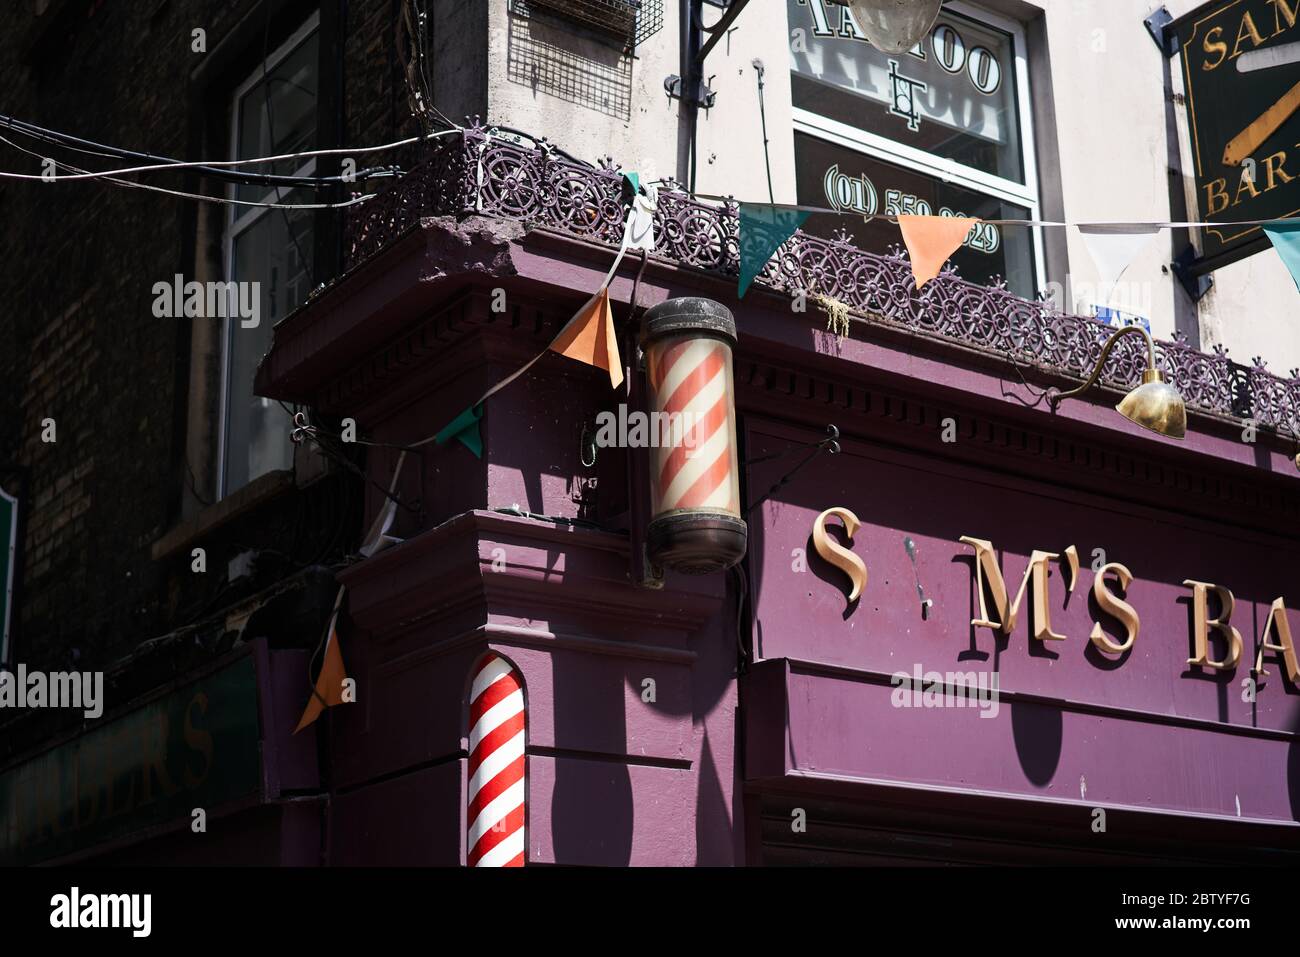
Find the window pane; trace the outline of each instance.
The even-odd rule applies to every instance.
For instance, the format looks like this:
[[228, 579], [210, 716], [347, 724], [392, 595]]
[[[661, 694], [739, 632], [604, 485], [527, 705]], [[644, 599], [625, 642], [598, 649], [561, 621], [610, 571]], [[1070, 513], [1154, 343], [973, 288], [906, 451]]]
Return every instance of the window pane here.
[[[232, 250], [232, 279], [240, 283], [241, 293], [249, 301], [252, 293], [245, 283], [258, 283], [257, 296], [260, 322], [254, 327], [245, 327], [239, 318], [228, 320], [228, 389], [224, 491], [227, 495], [266, 472], [292, 466], [291, 417], [276, 401], [253, 395], [253, 378], [258, 363], [270, 347], [274, 324], [304, 300], [310, 290], [311, 211], [274, 209], [266, 211], [235, 237]], [[299, 203], [311, 201], [304, 191], [286, 192], [284, 202]]]
[[[242, 159], [291, 153], [312, 148], [316, 136], [317, 58], [317, 37], [314, 33], [269, 72], [263, 82], [260, 68], [254, 75], [257, 81], [238, 101], [238, 144], [235, 158]], [[287, 160], [282, 162], [246, 167], [247, 171], [292, 175], [304, 162]], [[237, 195], [240, 200], [258, 200], [264, 197], [266, 187], [241, 186]], [[268, 119], [268, 98], [269, 102], [269, 119], [274, 124], [274, 137]]]
[[[800, 204], [824, 206], [862, 214], [890, 214], [891, 210], [914, 215], [961, 215], [989, 219], [1030, 219], [1030, 211], [1025, 207], [949, 183], [893, 163], [885, 162], [802, 133], [795, 133], [797, 200]], [[981, 224], [951, 259], [964, 279], [987, 285], [997, 276], [1004, 276], [1011, 291], [1024, 298], [1034, 298], [1036, 292], [1031, 231], [1028, 227]], [[833, 230], [845, 228], [856, 246], [883, 255], [890, 245], [900, 243], [898, 227], [881, 218], [865, 224], [859, 216], [818, 214], [811, 217], [804, 228], [810, 234], [833, 238]]]
[[[246, 303], [256, 299], [258, 324], [254, 325], [241, 313], [227, 322], [227, 389], [225, 406], [223, 494], [230, 494], [266, 472], [292, 466], [291, 417], [277, 402], [253, 395], [253, 379], [258, 363], [269, 349], [274, 325], [307, 298], [311, 288], [312, 212], [301, 210], [266, 209], [250, 215], [248, 206], [234, 208], [229, 278], [237, 283]], [[235, 159], [290, 153], [313, 148], [316, 140], [317, 36], [314, 32], [271, 68], [254, 72], [252, 85], [235, 101]], [[309, 191], [240, 185], [235, 197], [246, 202], [312, 203], [317, 198]], [[310, 161], [290, 160], [247, 168], [251, 171], [289, 175], [315, 166]]]
[[942, 12], [933, 32], [908, 54], [888, 55], [873, 48], [859, 31], [848, 9], [821, 0], [787, 0], [791, 31], [802, 31], [791, 41], [792, 105], [1016, 183], [1026, 183], [1021, 139], [1013, 38], [1005, 33], [948, 10]]

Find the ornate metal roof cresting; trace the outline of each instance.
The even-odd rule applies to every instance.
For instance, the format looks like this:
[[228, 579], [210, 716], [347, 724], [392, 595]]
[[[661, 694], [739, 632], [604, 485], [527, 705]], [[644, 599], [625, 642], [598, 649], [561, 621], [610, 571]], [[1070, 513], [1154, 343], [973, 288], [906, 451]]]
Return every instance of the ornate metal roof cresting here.
[[[815, 292], [842, 301], [855, 313], [882, 323], [949, 340], [1029, 366], [1081, 379], [1092, 367], [1113, 328], [1094, 318], [1066, 314], [1049, 301], [1029, 301], [1013, 294], [1002, 284], [983, 286], [963, 280], [952, 266], [917, 292], [905, 251], [897, 247], [879, 254], [852, 246], [843, 232], [831, 240], [799, 232], [783, 245], [755, 281], [775, 290]], [[349, 269], [415, 225], [421, 216], [479, 214], [510, 219], [617, 247], [623, 235], [622, 176], [610, 157], [593, 167], [571, 157], [541, 137], [474, 125], [461, 134], [430, 141], [427, 159], [371, 201], [350, 210], [347, 225], [347, 265]], [[1231, 360], [1222, 346], [1207, 354], [1190, 347], [1179, 334], [1172, 342], [1157, 342], [1157, 365], [1193, 409], [1255, 421], [1258, 427], [1294, 437], [1300, 435], [1300, 369], [1285, 379], [1272, 374], [1257, 356], [1249, 367]], [[660, 185], [656, 227], [656, 255], [679, 264], [733, 276], [739, 273], [738, 203], [711, 205], [696, 200], [670, 179]], [[1146, 365], [1142, 344], [1132, 337], [1115, 345], [1102, 380], [1122, 390], [1137, 384]]]

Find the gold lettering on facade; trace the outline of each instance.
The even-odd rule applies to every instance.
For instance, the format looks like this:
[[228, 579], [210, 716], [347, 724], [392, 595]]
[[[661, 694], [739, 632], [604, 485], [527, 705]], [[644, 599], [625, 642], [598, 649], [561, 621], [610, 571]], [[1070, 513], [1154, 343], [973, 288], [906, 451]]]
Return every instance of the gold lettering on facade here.
[[175, 794], [178, 789], [169, 776], [166, 766], [168, 731], [168, 716], [164, 713], [160, 713], [156, 720], [145, 727], [143, 741], [145, 756], [142, 766], [142, 783], [141, 796], [137, 806], [146, 806], [155, 800], [153, 792], [153, 776], [157, 775], [161, 796], [166, 797]]
[[1260, 33], [1249, 11], [1245, 11], [1242, 19], [1232, 53], [1228, 59], [1234, 59], [1242, 53], [1241, 47], [1243, 40], [1250, 38], [1253, 47], [1258, 47], [1264, 43], [1265, 39]]
[[[974, 549], [974, 583], [978, 597], [978, 617], [971, 618], [971, 626], [991, 628], [1009, 637], [1014, 631], [1027, 590], [1032, 599], [1033, 637], [1040, 641], [1067, 639], [1052, 630], [1050, 616], [1050, 562], [1061, 559], [1068, 573], [1067, 592], [1073, 594], [1078, 581], [1079, 559], [1075, 546], [1068, 546], [1060, 554], [1034, 549], [1013, 599], [1010, 595], [992, 541], [961, 535], [959, 542]], [[1236, 599], [1228, 588], [1212, 583], [1188, 579], [1182, 584], [1192, 590], [1193, 654], [1187, 665], [1232, 672], [1241, 660], [1244, 644], [1240, 631], [1231, 624]], [[1111, 616], [1123, 629], [1123, 639], [1117, 642], [1104, 632], [1101, 621], [1094, 621], [1089, 639], [1098, 650], [1109, 655], [1120, 655], [1133, 649], [1142, 625], [1137, 610], [1124, 596], [1135, 578], [1123, 563], [1108, 562], [1095, 573], [1091, 591], [1103, 615]], [[866, 565], [851, 549], [841, 546], [827, 534], [826, 525], [831, 518], [840, 518], [850, 539], [862, 524], [849, 508], [834, 507], [823, 512], [814, 520], [812, 538], [818, 555], [848, 576], [852, 585], [848, 598], [850, 605], [862, 595], [869, 577]], [[1263, 660], [1265, 651], [1277, 653], [1292, 684], [1300, 684], [1300, 658], [1297, 654], [1283, 597], [1274, 599], [1260, 640], [1253, 670], [1256, 675], [1267, 676]], [[200, 714], [206, 712], [206, 699], [201, 695], [192, 700], [185, 714], [185, 739], [190, 748], [203, 757], [203, 771], [197, 775], [184, 768], [184, 780], [187, 787], [200, 783], [212, 765], [212, 735], [194, 728], [190, 717], [197, 705]], [[1222, 660], [1212, 658], [1209, 641], [1212, 630], [1227, 644]], [[1220, 607], [1216, 617], [1209, 616], [1209, 593], [1214, 592]], [[165, 792], [171, 782], [161, 776]], [[147, 772], [145, 798], [149, 797]]]
[[[1013, 602], [1009, 603], [1007, 589], [991, 542], [963, 535], [959, 540], [975, 549], [975, 564], [976, 586], [979, 595], [980, 617], [972, 620], [972, 626], [993, 628], [1009, 636], [1014, 630], [1021, 604], [1027, 588], [1032, 588], [1034, 637], [1040, 640], [1064, 640], [1067, 636], [1051, 631], [1048, 585], [1050, 573], [1048, 562], [1060, 558], [1060, 554], [1034, 550]], [[996, 620], [989, 616], [986, 600], [986, 591], [992, 596], [998, 616]], [[1077, 549], [1073, 556], [1070, 592], [1077, 578]]]
[[1260, 191], [1255, 188], [1253, 180], [1247, 176], [1243, 176], [1241, 180], [1232, 204], [1234, 207], [1241, 204], [1243, 191], [1249, 191], [1251, 199], [1260, 197]]
[[[1243, 53], [1242, 44], [1248, 39], [1255, 49], [1267, 41], [1249, 10], [1243, 13], [1238, 25], [1235, 43], [1230, 54], [1223, 26], [1215, 26], [1207, 32], [1202, 42], [1202, 50], [1206, 57], [1202, 62], [1201, 69], [1208, 72], [1217, 69], [1227, 60], [1234, 59]], [[1300, 0], [1265, 0], [1274, 10], [1274, 31], [1267, 39], [1272, 39], [1295, 27], [1300, 19]]]
[[[1300, 11], [1300, 0], [1297, 0], [1293, 7], [1288, 0], [1267, 0], [1274, 7], [1275, 15], [1275, 31], [1272, 37], [1277, 37], [1287, 29], [1295, 28]], [[1286, 19], [1286, 27], [1282, 25], [1282, 19]]]
[[1095, 576], [1092, 589], [1095, 600], [1103, 612], [1112, 616], [1124, 627], [1126, 634], [1124, 641], [1117, 644], [1104, 633], [1100, 622], [1095, 622], [1090, 637], [1091, 642], [1100, 650], [1109, 654], [1121, 654], [1132, 648], [1140, 629], [1140, 619], [1134, 607], [1111, 591], [1106, 580], [1107, 574], [1114, 574], [1121, 590], [1127, 591], [1133, 579], [1132, 573], [1122, 564], [1111, 562], [1099, 569]]
[[1206, 216], [1212, 216], [1216, 215], [1227, 209], [1230, 204], [1231, 200], [1226, 191], [1227, 182], [1225, 178], [1219, 178], [1205, 184], [1204, 188], [1206, 192]]
[[1207, 71], [1212, 71], [1221, 65], [1228, 56], [1228, 45], [1220, 39], [1224, 32], [1222, 27], [1217, 26], [1209, 30], [1203, 42], [1203, 50], [1206, 55], [1218, 54], [1218, 59], [1212, 62], [1207, 58], [1202, 64], [1202, 70]]
[[[1185, 580], [1182, 584], [1193, 589], [1193, 620], [1194, 656], [1188, 659], [1187, 664], [1221, 670], [1234, 670], [1239, 660], [1242, 649], [1242, 638], [1240, 632], [1229, 623], [1236, 602], [1230, 590], [1222, 586], [1193, 580]], [[1224, 660], [1216, 661], [1209, 657], [1208, 636], [1211, 629], [1218, 631], [1227, 642], [1228, 650]], [[1207, 596], [1212, 589], [1219, 598], [1222, 607], [1219, 616], [1215, 618], [1208, 617]]]
[[[1254, 669], [1257, 675], [1265, 676], [1269, 674], [1263, 667], [1263, 657], [1266, 650], [1280, 652], [1290, 680], [1293, 684], [1300, 681], [1300, 672], [1283, 597], [1278, 597], [1271, 605], [1269, 616], [1265, 624]], [[1273, 644], [1270, 639], [1275, 629], [1279, 640], [1277, 644]]]
[[1264, 162], [1267, 184], [1264, 192], [1271, 191], [1276, 186], [1275, 179], [1285, 184], [1292, 182], [1295, 177], [1286, 173], [1284, 167], [1287, 157], [1286, 151], [1280, 151], [1265, 158]]
[[825, 524], [832, 517], [837, 517], [843, 522], [847, 538], [851, 539], [860, 526], [860, 519], [848, 508], [834, 507], [824, 511], [814, 520], [812, 536], [815, 551], [827, 562], [845, 573], [853, 585], [847, 601], [850, 605], [859, 598], [869, 579], [864, 561], [853, 552], [834, 541], [826, 532]]

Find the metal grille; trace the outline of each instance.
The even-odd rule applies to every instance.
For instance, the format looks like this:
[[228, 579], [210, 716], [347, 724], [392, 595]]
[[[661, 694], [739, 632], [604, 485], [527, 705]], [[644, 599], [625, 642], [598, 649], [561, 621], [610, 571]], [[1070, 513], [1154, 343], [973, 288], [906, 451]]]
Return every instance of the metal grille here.
[[630, 118], [633, 57], [625, 51], [611, 56], [581, 56], [574, 51], [570, 42], [555, 42], [554, 30], [547, 30], [539, 20], [513, 18], [510, 25], [508, 36], [507, 77], [511, 81], [626, 121]]
[[511, 11], [519, 16], [530, 17], [534, 12], [552, 15], [617, 38], [622, 41], [626, 49], [632, 50], [662, 28], [663, 22], [663, 0], [511, 0]]
[[[758, 283], [788, 294], [815, 289], [844, 302], [858, 315], [924, 336], [954, 341], [1004, 362], [1012, 356], [1017, 363], [1048, 375], [1087, 376], [1113, 328], [1094, 318], [1063, 314], [1047, 301], [1019, 299], [1000, 282], [987, 287], [964, 281], [952, 265], [921, 291], [915, 290], [909, 261], [901, 248], [873, 252], [856, 248], [842, 230], [831, 240], [799, 232], [784, 244], [759, 275]], [[460, 138], [442, 138], [430, 147], [431, 157], [371, 201], [348, 211], [348, 269], [413, 227], [422, 215], [480, 214], [514, 220], [617, 246], [624, 232], [623, 179], [611, 160], [596, 167], [569, 160], [545, 142], [513, 140], [475, 125]], [[1284, 378], [1270, 373], [1259, 356], [1248, 365], [1230, 359], [1221, 344], [1206, 354], [1189, 346], [1180, 332], [1169, 342], [1157, 342], [1157, 364], [1191, 407], [1219, 416], [1254, 419], [1260, 428], [1300, 439], [1300, 368]], [[720, 206], [699, 202], [669, 182], [660, 187], [656, 220], [657, 254], [680, 265], [735, 276], [739, 271], [740, 239], [737, 204], [732, 200]], [[1102, 377], [1110, 386], [1126, 390], [1139, 383], [1146, 366], [1145, 346], [1131, 336], [1116, 345]]]

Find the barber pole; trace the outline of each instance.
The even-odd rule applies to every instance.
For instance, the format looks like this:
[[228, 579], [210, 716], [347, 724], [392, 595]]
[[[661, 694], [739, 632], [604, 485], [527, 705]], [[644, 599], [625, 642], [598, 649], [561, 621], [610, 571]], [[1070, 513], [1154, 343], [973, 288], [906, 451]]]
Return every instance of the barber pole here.
[[467, 789], [467, 864], [472, 867], [523, 867], [526, 859], [526, 718], [522, 676], [509, 661], [491, 652], [478, 662], [470, 689], [468, 782]]
[[683, 298], [665, 301], [646, 312], [643, 337], [652, 420], [684, 425], [672, 433], [672, 441], [661, 441], [651, 454], [652, 521], [647, 531], [647, 545], [652, 562], [689, 573], [706, 573], [731, 567], [744, 556], [748, 531], [741, 515], [731, 350], [736, 340], [734, 319], [725, 307], [709, 299]]
[[655, 393], [664, 397], [661, 407], [669, 422], [678, 421], [692, 425], [670, 441], [657, 443], [652, 509], [656, 516], [672, 510], [711, 507], [739, 514], [739, 494], [728, 392], [728, 349], [719, 341], [707, 339], [682, 339], [658, 351], [647, 370]]

